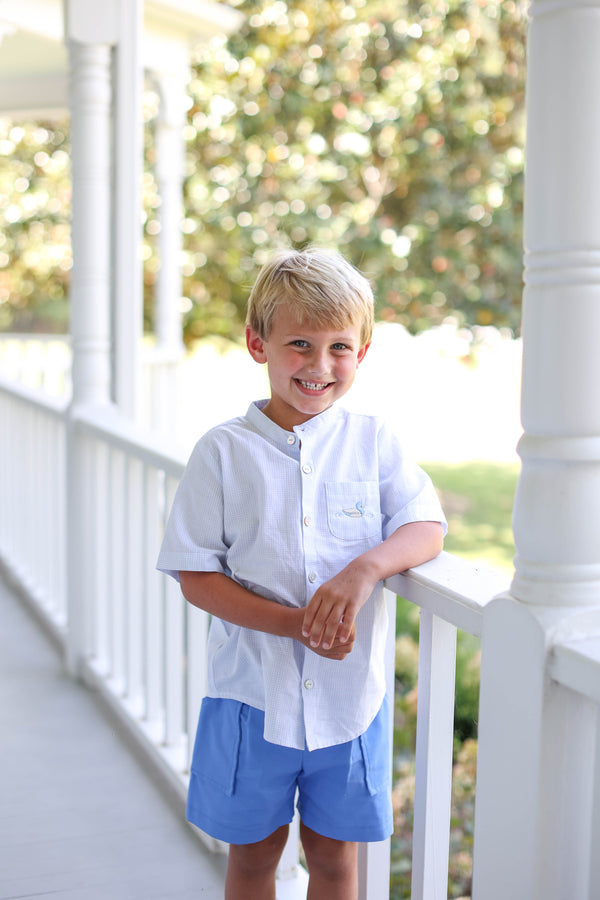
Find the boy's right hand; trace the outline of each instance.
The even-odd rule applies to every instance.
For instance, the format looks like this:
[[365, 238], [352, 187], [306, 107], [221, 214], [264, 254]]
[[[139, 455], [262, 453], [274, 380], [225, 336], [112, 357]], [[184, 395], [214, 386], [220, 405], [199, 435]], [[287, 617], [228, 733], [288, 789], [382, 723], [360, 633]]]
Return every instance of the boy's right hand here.
[[323, 657], [336, 660], [343, 660], [352, 650], [356, 634], [354, 624], [346, 642], [342, 643], [335, 637], [330, 648], [326, 649], [322, 646], [310, 646], [310, 636], [304, 636], [302, 632], [306, 608], [290, 607], [264, 598], [248, 590], [221, 572], [204, 572], [180, 571], [181, 588], [186, 599], [193, 605], [236, 625], [247, 628], [297, 640], [312, 651]]
[[342, 643], [336, 637], [331, 645], [327, 650], [321, 645], [315, 647], [310, 644], [310, 637], [304, 637], [301, 631], [298, 640], [306, 647], [314, 653], [328, 659], [337, 660], [342, 660], [352, 651], [356, 635], [356, 625], [353, 623], [348, 639]]

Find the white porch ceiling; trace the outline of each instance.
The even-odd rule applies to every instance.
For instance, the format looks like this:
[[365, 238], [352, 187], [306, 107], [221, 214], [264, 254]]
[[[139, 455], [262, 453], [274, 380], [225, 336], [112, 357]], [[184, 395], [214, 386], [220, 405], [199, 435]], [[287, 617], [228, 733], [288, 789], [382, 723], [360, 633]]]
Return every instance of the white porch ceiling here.
[[[53, 116], [67, 114], [68, 54], [64, 41], [63, 0], [0, 0], [0, 114], [15, 116]], [[157, 42], [164, 44], [163, 60], [172, 55], [174, 45], [191, 47], [219, 33], [229, 33], [241, 24], [242, 14], [225, 5], [207, 0], [147, 0], [144, 4], [144, 43], [147, 48], [144, 54], [150, 64], [161, 58], [157, 53]], [[90, 0], [92, 9], [98, 0]]]

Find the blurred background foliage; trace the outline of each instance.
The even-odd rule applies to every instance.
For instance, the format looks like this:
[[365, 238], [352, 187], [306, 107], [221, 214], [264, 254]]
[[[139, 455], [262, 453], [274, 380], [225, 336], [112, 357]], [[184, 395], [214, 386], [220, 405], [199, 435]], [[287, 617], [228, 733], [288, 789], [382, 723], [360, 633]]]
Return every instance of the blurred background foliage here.
[[[187, 159], [184, 220], [183, 303], [186, 340], [215, 334], [236, 339], [241, 334], [248, 291], [259, 267], [275, 246], [314, 243], [337, 247], [374, 280], [380, 320], [398, 321], [415, 333], [453, 314], [462, 325], [493, 325], [518, 330], [521, 292], [521, 231], [524, 128], [525, 4], [522, 0], [320, 0], [233, 0], [246, 19], [240, 32], [198, 49], [194, 62], [185, 135]], [[66, 331], [68, 315], [66, 297], [70, 258], [69, 234], [68, 131], [66, 124], [15, 124], [0, 121], [0, 214], [5, 223], [0, 248], [0, 329]], [[146, 327], [151, 329], [153, 284], [159, 264], [155, 246], [160, 202], [153, 173], [156, 99], [149, 90], [145, 103], [146, 147], [144, 250]]]
[[67, 298], [71, 258], [70, 233], [70, 170], [67, 123], [12, 123], [6, 119], [0, 122], [0, 330], [63, 332], [68, 330], [68, 309]]

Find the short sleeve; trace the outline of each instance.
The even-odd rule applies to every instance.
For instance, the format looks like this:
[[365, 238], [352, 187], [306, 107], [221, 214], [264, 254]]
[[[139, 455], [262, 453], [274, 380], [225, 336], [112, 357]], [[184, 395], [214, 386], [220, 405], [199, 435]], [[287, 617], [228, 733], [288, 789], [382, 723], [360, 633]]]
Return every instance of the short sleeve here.
[[228, 574], [226, 559], [227, 549], [223, 536], [223, 490], [218, 455], [205, 437], [199, 441], [193, 451], [176, 492], [167, 523], [157, 563], [157, 569], [179, 580], [179, 571], [213, 571]]
[[424, 470], [403, 451], [401, 443], [394, 431], [384, 424], [379, 433], [379, 474], [383, 535], [384, 540], [404, 524], [420, 521], [437, 521], [441, 523], [446, 535], [447, 523], [436, 491], [430, 478]]

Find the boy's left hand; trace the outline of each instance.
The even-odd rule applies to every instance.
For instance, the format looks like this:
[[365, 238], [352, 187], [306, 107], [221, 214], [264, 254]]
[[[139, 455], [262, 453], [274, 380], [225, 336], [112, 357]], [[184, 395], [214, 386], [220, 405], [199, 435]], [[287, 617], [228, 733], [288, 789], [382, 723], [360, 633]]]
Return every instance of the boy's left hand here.
[[329, 648], [336, 637], [342, 643], [348, 640], [357, 612], [367, 601], [377, 582], [433, 558], [441, 551], [443, 544], [443, 528], [440, 522], [430, 521], [417, 521], [402, 525], [381, 543], [355, 558], [337, 575], [319, 587], [306, 608], [302, 626], [302, 633], [312, 647]]
[[306, 608], [302, 628], [302, 632], [312, 647], [322, 647], [327, 650], [336, 639], [342, 643], [347, 641], [352, 631], [357, 613], [368, 599], [376, 583], [362, 573], [357, 565], [351, 563], [337, 575], [319, 587]]

